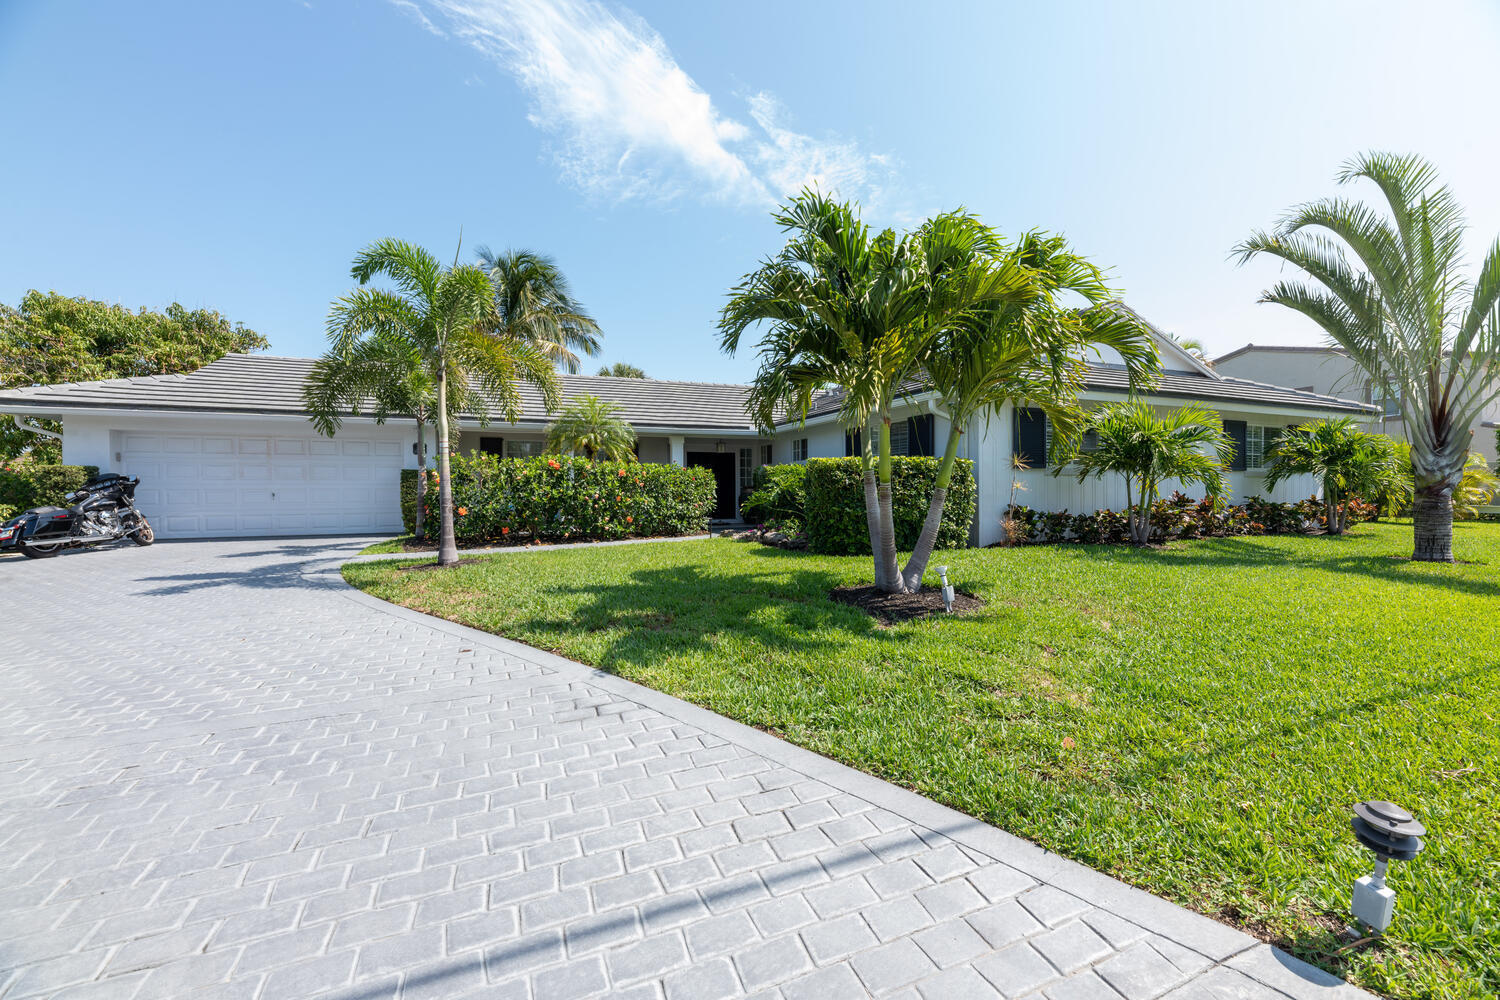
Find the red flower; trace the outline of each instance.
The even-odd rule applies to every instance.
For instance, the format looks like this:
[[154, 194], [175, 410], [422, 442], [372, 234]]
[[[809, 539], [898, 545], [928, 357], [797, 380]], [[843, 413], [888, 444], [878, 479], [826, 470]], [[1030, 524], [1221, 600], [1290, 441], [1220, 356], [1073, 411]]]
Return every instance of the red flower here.
[[459, 506], [457, 509], [457, 514], [460, 516], [466, 516], [467, 512], [467, 508], [463, 506]]
[[622, 499], [621, 495], [617, 494], [615, 498], [615, 499], [618, 503]]
[[625, 520], [626, 520], [627, 523], [633, 523], [633, 516], [627, 516]]
[[502, 527], [501, 532], [502, 530], [502, 535], [506, 535], [510, 532], [508, 527]]
[[627, 475], [625, 468], [618, 469], [618, 476], [622, 478]]

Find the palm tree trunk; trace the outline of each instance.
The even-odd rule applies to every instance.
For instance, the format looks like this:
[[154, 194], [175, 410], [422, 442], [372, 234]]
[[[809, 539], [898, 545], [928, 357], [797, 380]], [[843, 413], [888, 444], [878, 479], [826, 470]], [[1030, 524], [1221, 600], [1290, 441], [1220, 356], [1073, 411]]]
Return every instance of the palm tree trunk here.
[[888, 413], [881, 413], [880, 440], [879, 482], [877, 486], [877, 498], [880, 521], [878, 558], [880, 562], [880, 569], [877, 575], [884, 575], [884, 582], [880, 589], [887, 593], [900, 593], [905, 591], [897, 560], [897, 553], [894, 536], [894, 523], [892, 489], [892, 465], [890, 445], [890, 418]]
[[424, 540], [424, 509], [427, 490], [425, 444], [425, 414], [419, 409], [417, 415], [417, 434], [418, 478], [417, 485], [413, 535], [416, 543], [421, 544]]
[[867, 527], [870, 540], [876, 587], [884, 591], [886, 582], [883, 573], [883, 567], [880, 556], [880, 519], [876, 471], [874, 463], [868, 461], [862, 477], [864, 489]]
[[910, 557], [902, 573], [904, 588], [912, 593], [920, 590], [924, 573], [933, 552], [941, 524], [946, 497], [951, 480], [962, 429], [954, 422], [950, 427], [949, 437], [942, 460], [939, 466], [934, 490], [923, 526]]
[[1325, 505], [1326, 533], [1330, 535], [1341, 535], [1337, 497], [1337, 491], [1332, 485], [1325, 481], [1324, 489], [1325, 497]]
[[1452, 539], [1453, 512], [1452, 505], [1452, 488], [1441, 485], [1426, 487], [1419, 487], [1415, 492], [1412, 511], [1414, 528], [1414, 561], [1453, 562]]
[[446, 382], [445, 374], [440, 366], [437, 381], [438, 409], [437, 414], [440, 517], [440, 538], [437, 564], [441, 566], [454, 566], [459, 562], [454, 530], [449, 448], [449, 431]]

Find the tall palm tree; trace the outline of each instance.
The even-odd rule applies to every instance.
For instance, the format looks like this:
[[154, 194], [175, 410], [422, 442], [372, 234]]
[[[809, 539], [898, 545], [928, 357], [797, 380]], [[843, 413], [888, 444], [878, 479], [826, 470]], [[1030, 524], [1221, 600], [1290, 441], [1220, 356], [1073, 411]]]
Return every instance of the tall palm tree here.
[[[1133, 386], [1144, 386], [1160, 367], [1157, 352], [1147, 327], [1133, 313], [1117, 307], [1102, 270], [1071, 250], [1062, 236], [1032, 232], [972, 266], [1018, 271], [1031, 290], [938, 331], [923, 366], [949, 420], [949, 432], [926, 520], [902, 576], [907, 590], [918, 590], [940, 528], [943, 509], [962, 435], [976, 419], [995, 417], [1006, 402], [1043, 408], [1062, 442], [1072, 439], [1081, 418], [1076, 400], [1087, 376], [1087, 355], [1105, 347], [1119, 353]], [[1069, 308], [1060, 298], [1075, 294], [1090, 304], [1082, 309]]]
[[392, 416], [410, 417], [416, 421], [418, 466], [417, 493], [413, 536], [419, 544], [425, 537], [425, 496], [427, 488], [425, 428], [433, 416], [436, 403], [436, 386], [419, 350], [408, 340], [388, 333], [374, 333], [352, 345], [346, 354], [329, 353], [315, 363], [304, 386], [304, 399], [312, 422], [319, 433], [332, 437], [341, 427], [344, 414], [359, 416], [367, 407], [376, 421], [382, 424]]
[[891, 421], [893, 407], [921, 376], [936, 331], [991, 304], [1027, 296], [1031, 291], [1021, 271], [970, 266], [974, 260], [986, 259], [996, 247], [996, 235], [970, 215], [958, 211], [936, 216], [911, 233], [874, 232], [860, 220], [854, 207], [807, 190], [772, 214], [790, 238], [780, 252], [742, 279], [720, 314], [721, 347], [732, 354], [749, 327], [768, 324], [760, 342], [760, 367], [747, 400], [761, 425], [772, 428], [780, 412], [807, 415], [813, 397], [830, 385], [842, 390], [839, 417], [846, 428], [873, 431], [862, 435], [861, 461], [876, 584], [888, 593], [907, 590], [896, 557], [892, 495]]
[[592, 356], [601, 349], [601, 336], [598, 324], [572, 295], [567, 279], [551, 257], [526, 250], [507, 250], [497, 254], [482, 246], [477, 253], [480, 264], [488, 274], [494, 289], [494, 311], [487, 325], [492, 332], [534, 345], [552, 361], [570, 373], [578, 373], [580, 361], [577, 351]]
[[1343, 535], [1348, 521], [1347, 499], [1358, 494], [1373, 501], [1390, 490], [1387, 480], [1400, 477], [1400, 454], [1387, 444], [1391, 439], [1359, 430], [1351, 417], [1311, 421], [1282, 433], [1267, 452], [1272, 463], [1265, 477], [1266, 487], [1272, 488], [1296, 474], [1309, 474], [1317, 477], [1324, 495], [1326, 532], [1330, 535]]
[[1461, 259], [1465, 229], [1462, 209], [1429, 163], [1419, 157], [1370, 152], [1347, 163], [1337, 176], [1341, 184], [1367, 178], [1379, 187], [1389, 214], [1344, 198], [1326, 198], [1296, 208], [1272, 232], [1256, 232], [1234, 249], [1241, 262], [1265, 254], [1295, 265], [1313, 281], [1281, 281], [1261, 295], [1261, 301], [1283, 304], [1308, 316], [1367, 373], [1386, 398], [1398, 399], [1411, 450], [1415, 481], [1413, 559], [1452, 562], [1452, 496], [1461, 481], [1474, 420], [1500, 392], [1500, 239], [1490, 246], [1475, 281], [1464, 276]]
[[[416, 356], [435, 387], [434, 417], [437, 424], [440, 521], [439, 566], [457, 565], [458, 557], [454, 534], [450, 466], [450, 412], [467, 412], [486, 424], [493, 409], [514, 422], [522, 406], [517, 384], [524, 381], [540, 390], [548, 413], [557, 405], [558, 385], [550, 360], [534, 342], [494, 331], [494, 290], [485, 271], [473, 265], [444, 266], [427, 250], [401, 240], [383, 239], [357, 253], [350, 274], [360, 285], [334, 303], [327, 322], [331, 358], [349, 357], [367, 339], [385, 337], [403, 343]], [[393, 289], [371, 287], [368, 283], [380, 275], [390, 280]]]
[[[1138, 399], [1105, 407], [1090, 415], [1083, 428], [1096, 439], [1095, 447], [1075, 454], [1078, 481], [1119, 473], [1126, 481], [1129, 535], [1136, 546], [1148, 545], [1151, 533], [1150, 514], [1163, 482], [1174, 479], [1186, 485], [1202, 484], [1210, 496], [1222, 496], [1225, 486], [1223, 473], [1233, 446], [1216, 414], [1196, 406], [1184, 406], [1159, 417], [1148, 403]], [[1059, 465], [1053, 474], [1061, 474], [1067, 466]]]
[[547, 428], [546, 447], [550, 452], [582, 454], [592, 462], [601, 459], [628, 462], [635, 460], [634, 449], [637, 435], [632, 426], [619, 416], [620, 405], [605, 402], [596, 396], [584, 394], [563, 409], [555, 421]]

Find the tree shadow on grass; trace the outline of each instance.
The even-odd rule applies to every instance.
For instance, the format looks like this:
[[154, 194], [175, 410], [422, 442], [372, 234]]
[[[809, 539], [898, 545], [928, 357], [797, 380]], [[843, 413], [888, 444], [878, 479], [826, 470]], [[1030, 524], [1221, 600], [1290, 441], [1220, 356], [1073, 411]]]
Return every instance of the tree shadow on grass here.
[[[1423, 564], [1384, 554], [1342, 555], [1332, 552], [1290, 553], [1261, 545], [1248, 538], [1216, 538], [1176, 543], [1165, 548], [1144, 551], [1128, 547], [1110, 547], [1113, 558], [1128, 558], [1158, 566], [1245, 568], [1250, 567], [1321, 571], [1362, 576], [1395, 584], [1437, 588], [1480, 597], [1500, 597], [1500, 578], [1476, 579], [1451, 573], [1445, 574], [1420, 572], [1416, 569]], [[1337, 547], [1360, 540], [1346, 536], [1313, 538], [1319, 546]]]
[[853, 640], [901, 643], [902, 632], [882, 628], [866, 613], [832, 601], [827, 593], [842, 581], [838, 574], [807, 568], [768, 567], [763, 571], [738, 569], [721, 577], [692, 564], [667, 568], [637, 569], [618, 582], [544, 586], [542, 592], [559, 597], [555, 610], [509, 620], [507, 630], [524, 631], [534, 645], [561, 644], [581, 632], [621, 631], [603, 653], [592, 658], [599, 669], [613, 673], [623, 666], [643, 666], [658, 662], [662, 657], [706, 655], [720, 650], [721, 637], [787, 654], [812, 657], [835, 653]]

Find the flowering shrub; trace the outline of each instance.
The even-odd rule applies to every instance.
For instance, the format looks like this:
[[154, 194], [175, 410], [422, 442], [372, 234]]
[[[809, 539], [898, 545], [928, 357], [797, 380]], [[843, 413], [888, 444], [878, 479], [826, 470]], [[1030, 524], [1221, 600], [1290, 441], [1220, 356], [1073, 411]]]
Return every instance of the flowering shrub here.
[[[1311, 533], [1325, 528], [1326, 514], [1322, 501], [1315, 497], [1293, 503], [1280, 503], [1253, 496], [1240, 506], [1213, 497], [1196, 500], [1178, 491], [1170, 497], [1156, 501], [1151, 510], [1152, 541], [1214, 537]], [[1104, 509], [1091, 513], [1043, 512], [1015, 504], [1008, 512], [1010, 534], [1021, 544], [1067, 543], [1088, 544], [1125, 544], [1129, 539], [1125, 514]], [[1352, 523], [1376, 519], [1377, 507], [1353, 497], [1346, 504]]]
[[[481, 455], [451, 457], [451, 467], [456, 537], [465, 542], [579, 541], [674, 535], [705, 531], [716, 502], [715, 481], [710, 470], [666, 465], [607, 462], [592, 463], [582, 458], [547, 456], [523, 459]], [[402, 509], [408, 532], [414, 526], [416, 470], [403, 472]], [[438, 513], [438, 475], [429, 469], [426, 518], [427, 531], [436, 533]]]

